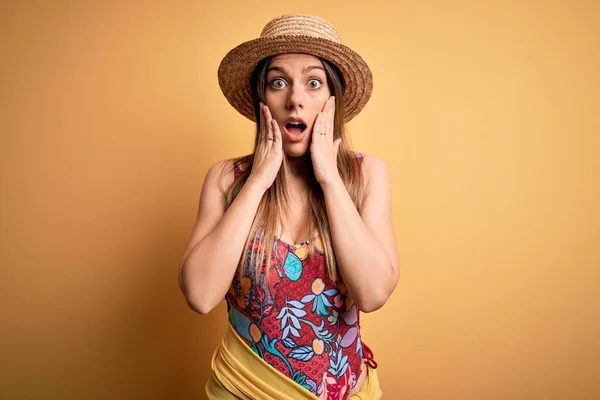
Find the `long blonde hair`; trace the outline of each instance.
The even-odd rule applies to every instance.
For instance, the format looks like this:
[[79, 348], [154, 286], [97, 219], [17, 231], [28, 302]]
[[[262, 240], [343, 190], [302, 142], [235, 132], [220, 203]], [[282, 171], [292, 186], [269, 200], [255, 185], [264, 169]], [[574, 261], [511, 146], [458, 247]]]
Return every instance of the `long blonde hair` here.
[[[262, 270], [267, 278], [271, 264], [271, 254], [276, 238], [275, 232], [282, 224], [284, 218], [289, 210], [289, 188], [287, 184], [289, 173], [289, 165], [284, 155], [283, 164], [272, 186], [267, 190], [260, 203], [238, 266], [240, 278], [244, 272], [244, 265], [249, 262], [257, 280]], [[338, 171], [356, 207], [360, 209], [364, 182], [356, 155], [350, 148], [344, 124], [344, 79], [336, 66], [324, 59], [320, 59], [325, 69], [328, 85], [335, 98], [335, 110], [333, 140], [341, 138], [337, 160]], [[337, 281], [337, 267], [322, 188], [315, 178], [309, 153], [305, 159], [307, 166], [309, 187], [308, 196], [308, 208], [306, 218], [309, 225], [309, 232], [318, 232], [326, 262], [328, 275], [331, 280]], [[249, 177], [253, 165], [261, 124], [259, 103], [265, 103], [266, 81], [266, 72], [271, 58], [269, 57], [260, 62], [253, 72], [250, 84], [252, 90], [257, 124], [254, 151], [250, 154], [233, 160], [232, 168], [239, 165], [240, 175], [225, 192], [227, 207], [232, 203]], [[309, 250], [314, 252], [314, 239], [309, 242]], [[252, 248], [252, 242], [258, 242], [258, 249]]]

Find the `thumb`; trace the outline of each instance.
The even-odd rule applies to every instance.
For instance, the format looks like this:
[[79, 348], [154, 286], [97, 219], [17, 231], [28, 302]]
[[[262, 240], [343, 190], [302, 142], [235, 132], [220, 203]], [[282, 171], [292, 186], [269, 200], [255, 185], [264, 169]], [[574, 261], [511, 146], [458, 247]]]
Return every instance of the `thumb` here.
[[339, 138], [334, 142], [334, 153], [336, 160], [339, 151], [339, 147], [343, 139]]

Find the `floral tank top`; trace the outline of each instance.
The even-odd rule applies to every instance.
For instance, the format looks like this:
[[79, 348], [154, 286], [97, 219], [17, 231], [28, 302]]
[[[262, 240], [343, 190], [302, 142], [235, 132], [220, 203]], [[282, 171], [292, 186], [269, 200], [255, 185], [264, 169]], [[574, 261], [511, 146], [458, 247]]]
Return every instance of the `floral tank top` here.
[[[360, 377], [363, 360], [376, 369], [372, 352], [361, 340], [358, 307], [349, 296], [338, 271], [338, 283], [329, 279], [321, 242], [316, 234], [310, 241], [295, 245], [288, 244], [276, 238], [271, 256], [271, 266], [266, 280], [264, 268], [256, 281], [252, 261], [258, 250], [259, 240], [251, 240], [246, 256], [242, 278], [236, 273], [226, 297], [230, 324], [255, 353], [274, 368], [321, 399], [336, 400], [346, 399]], [[360, 171], [363, 155], [357, 153], [357, 170]], [[240, 165], [235, 165], [235, 180], [241, 175]], [[309, 251], [311, 240], [314, 250]]]

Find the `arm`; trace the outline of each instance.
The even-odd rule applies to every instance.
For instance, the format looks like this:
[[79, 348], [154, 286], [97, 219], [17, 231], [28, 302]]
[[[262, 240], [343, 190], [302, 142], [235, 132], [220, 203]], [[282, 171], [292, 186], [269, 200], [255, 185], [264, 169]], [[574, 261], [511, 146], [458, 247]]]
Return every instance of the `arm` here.
[[207, 173], [200, 197], [197, 220], [190, 240], [183, 257], [179, 270], [179, 284], [190, 307], [201, 314], [206, 314], [216, 307], [223, 298], [230, 286], [261, 199], [264, 193], [263, 189], [248, 180], [236, 198], [227, 210], [223, 194], [221, 188], [229, 186], [233, 181], [233, 172], [223, 177], [222, 171], [230, 162], [221, 162], [212, 166]]
[[273, 118], [267, 106], [261, 103], [260, 116], [262, 123], [259, 134], [251, 173], [244, 185], [232, 203], [227, 209], [221, 188], [229, 187], [233, 182], [233, 172], [222, 178], [222, 169], [227, 166], [227, 162], [215, 164], [208, 171], [201, 194], [197, 220], [191, 239], [184, 254], [179, 271], [180, 286], [190, 307], [200, 313], [205, 314], [213, 310], [225, 295], [231, 284], [261, 200], [264, 194], [273, 183], [282, 164], [283, 156], [282, 137], [277, 123]]
[[396, 286], [399, 275], [398, 259], [391, 215], [391, 193], [388, 172], [383, 162], [377, 158], [366, 156], [363, 162], [363, 171], [367, 182], [362, 210], [357, 210], [339, 176], [329, 182], [322, 183], [333, 244], [339, 269], [350, 295], [363, 312], [372, 312], [383, 306]]

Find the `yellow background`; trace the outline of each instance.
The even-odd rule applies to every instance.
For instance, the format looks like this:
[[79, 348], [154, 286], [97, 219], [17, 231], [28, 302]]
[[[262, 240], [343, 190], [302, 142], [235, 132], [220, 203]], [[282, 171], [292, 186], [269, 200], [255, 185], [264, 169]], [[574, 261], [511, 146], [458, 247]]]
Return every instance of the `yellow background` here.
[[177, 267], [192, 228], [204, 173], [214, 161], [247, 153], [251, 149], [253, 126], [230, 107], [218, 89], [216, 71], [221, 58], [236, 44], [257, 36], [267, 20], [286, 12], [305, 12], [320, 15], [336, 26], [345, 42], [365, 57], [374, 72], [375, 86], [371, 102], [349, 127], [356, 149], [383, 158], [391, 172], [394, 196], [393, 213], [401, 264], [400, 285], [384, 308], [363, 318], [363, 338], [374, 350], [386, 399], [600, 399], [600, 117], [600, 3], [593, 1], [389, 1], [348, 2], [308, 1], [296, 4], [270, 0], [257, 2], [141, 1], [7, 1], [0, 7], [0, 164], [1, 168], [0, 399], [202, 399], [210, 357], [226, 325], [224, 304], [206, 317], [188, 310], [177, 286]]

